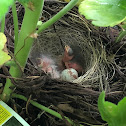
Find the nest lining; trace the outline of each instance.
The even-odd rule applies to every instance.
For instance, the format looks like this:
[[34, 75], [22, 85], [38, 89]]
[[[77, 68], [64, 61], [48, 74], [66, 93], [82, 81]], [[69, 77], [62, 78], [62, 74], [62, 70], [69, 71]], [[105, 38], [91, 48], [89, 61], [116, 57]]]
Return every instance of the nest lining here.
[[[65, 22], [68, 18], [67, 24], [70, 26], [67, 25], [67, 26], [59, 21], [56, 23], [50, 28], [40, 34], [33, 47], [30, 58], [34, 63], [35, 61], [36, 56], [41, 57], [41, 54], [47, 54], [45, 53], [52, 55], [52, 57], [56, 57], [63, 54], [64, 50], [65, 49], [63, 49], [65, 45], [71, 45], [71, 44], [79, 46], [82, 49], [80, 53], [82, 53], [84, 58], [85, 69], [86, 73], [77, 79], [72, 82], [77, 83], [85, 87], [89, 87], [92, 85], [98, 86], [100, 91], [104, 89], [107, 91], [108, 91], [109, 87], [108, 82], [107, 82], [109, 78], [108, 77], [108, 68], [110, 63], [108, 62], [106, 54], [105, 48], [102, 43], [102, 41], [99, 36], [99, 34], [91, 34], [93, 33], [88, 34], [89, 32], [86, 26], [80, 21], [78, 24], [78, 17], [76, 22], [75, 17], [67, 16], [68, 17], [64, 17], [61, 19]], [[72, 20], [70, 19], [74, 18], [74, 20]], [[80, 27], [81, 25], [81, 29]]]

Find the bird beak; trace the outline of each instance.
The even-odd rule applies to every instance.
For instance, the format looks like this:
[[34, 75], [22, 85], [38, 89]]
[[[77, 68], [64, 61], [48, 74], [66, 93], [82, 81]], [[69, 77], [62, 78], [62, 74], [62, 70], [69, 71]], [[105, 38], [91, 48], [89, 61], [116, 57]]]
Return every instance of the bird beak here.
[[38, 67], [42, 68], [43, 66], [43, 60], [41, 58], [37, 58], [38, 66]]
[[66, 45], [65, 47], [65, 51], [69, 56], [73, 56], [73, 51], [70, 46]]
[[68, 53], [70, 49], [70, 48], [67, 44], [65, 47], [65, 51]]

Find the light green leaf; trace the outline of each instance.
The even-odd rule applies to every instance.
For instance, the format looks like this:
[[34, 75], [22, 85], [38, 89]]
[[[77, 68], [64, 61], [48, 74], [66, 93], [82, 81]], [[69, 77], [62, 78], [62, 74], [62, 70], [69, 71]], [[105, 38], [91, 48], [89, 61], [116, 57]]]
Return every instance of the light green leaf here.
[[6, 51], [6, 46], [5, 45], [7, 41], [6, 36], [2, 33], [0, 31], [0, 67], [6, 62], [12, 58], [8, 55], [7, 49]]
[[98, 108], [100, 112], [102, 119], [108, 123], [108, 126], [125, 126], [126, 124], [126, 97], [121, 100], [118, 104], [119, 105], [116, 105], [110, 102], [106, 101], [105, 100], [105, 92], [103, 91], [100, 95], [98, 101]]
[[11, 6], [14, 0], [0, 0], [0, 21], [4, 15], [8, 12], [9, 6]]
[[85, 0], [80, 4], [79, 9], [80, 14], [84, 15], [86, 18], [92, 20], [92, 24], [97, 25], [95, 26], [100, 26], [104, 27], [108, 26], [112, 26], [116, 25], [120, 23], [126, 19], [126, 0]]
[[[17, 1], [24, 5], [25, 5], [31, 0], [19, 0]], [[15, 1], [16, 1], [17, 0], [15, 0]]]
[[31, 0], [18, 0], [23, 6], [28, 8], [33, 11], [34, 11], [35, 8], [34, 7], [33, 1]]
[[31, 0], [18, 0], [18, 1], [23, 3], [27, 3]]
[[118, 112], [120, 119], [120, 124], [124, 124], [123, 125], [125, 124], [126, 126], [126, 97], [125, 97], [118, 103], [117, 107], [118, 105]]

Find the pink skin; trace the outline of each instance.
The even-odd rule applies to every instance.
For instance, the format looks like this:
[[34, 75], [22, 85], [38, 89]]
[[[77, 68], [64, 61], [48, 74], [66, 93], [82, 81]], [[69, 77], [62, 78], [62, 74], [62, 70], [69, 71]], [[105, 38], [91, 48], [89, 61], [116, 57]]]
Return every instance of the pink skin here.
[[62, 60], [64, 63], [66, 68], [69, 69], [67, 68], [72, 68], [76, 70], [78, 73], [81, 73], [83, 69], [77, 62], [73, 62], [72, 60], [74, 57], [74, 55], [71, 55], [70, 57], [69, 52], [71, 48], [67, 45], [66, 44], [65, 49], [64, 55]]
[[60, 74], [58, 70], [57, 71], [57, 67], [53, 59], [52, 59], [48, 56], [42, 55], [42, 58], [39, 59], [39, 63], [40, 62], [38, 66], [46, 73], [51, 75], [52, 78], [59, 78], [60, 76]]

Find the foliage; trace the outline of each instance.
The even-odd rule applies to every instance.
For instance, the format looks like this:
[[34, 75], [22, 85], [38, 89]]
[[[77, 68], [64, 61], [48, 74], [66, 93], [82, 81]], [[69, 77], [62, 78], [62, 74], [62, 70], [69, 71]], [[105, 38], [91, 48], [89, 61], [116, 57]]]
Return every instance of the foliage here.
[[124, 0], [85, 0], [80, 4], [79, 9], [80, 14], [84, 15], [86, 18], [92, 20], [92, 24], [97, 25], [95, 26], [100, 26], [104, 27], [109, 26], [113, 26], [118, 24], [122, 22], [126, 19], [126, 1]]
[[[19, 4], [20, 3], [25, 7], [33, 8], [33, 4], [31, 0], [18, 0]], [[17, 0], [15, 0], [15, 1], [16, 1]], [[31, 8], [31, 10], [32, 10], [32, 9]]]
[[[77, 4], [75, 5], [77, 6], [81, 5], [79, 4], [84, 0], [78, 0]], [[69, 2], [70, 2], [70, 0], [64, 0], [62, 1]]]
[[0, 0], [0, 21], [4, 15], [8, 12], [9, 6], [11, 6], [13, 2], [13, 0]]
[[18, 0], [19, 2], [23, 3], [27, 3], [31, 0]]
[[9, 60], [12, 58], [8, 55], [8, 53], [6, 49], [6, 45], [5, 45], [7, 41], [6, 36], [2, 33], [0, 33], [0, 67]]
[[125, 120], [126, 114], [126, 97], [125, 97], [116, 105], [110, 102], [106, 101], [105, 100], [105, 92], [103, 91], [100, 95], [98, 101], [98, 108], [100, 112], [101, 116], [104, 121], [107, 121], [109, 126], [125, 126], [126, 124], [126, 118]]

